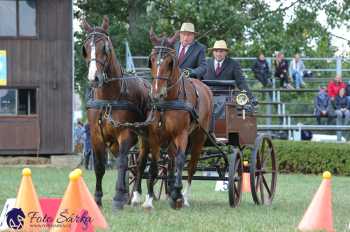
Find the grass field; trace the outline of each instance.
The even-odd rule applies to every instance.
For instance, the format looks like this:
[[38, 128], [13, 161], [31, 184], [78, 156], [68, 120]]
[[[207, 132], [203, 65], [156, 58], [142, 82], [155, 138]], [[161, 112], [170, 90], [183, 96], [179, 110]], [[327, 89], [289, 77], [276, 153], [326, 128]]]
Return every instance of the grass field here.
[[[128, 206], [121, 213], [111, 213], [111, 200], [114, 194], [115, 179], [115, 171], [108, 171], [103, 181], [104, 193], [104, 212], [110, 227], [108, 231], [159, 231], [163, 232], [172, 231], [192, 231], [196, 232], [207, 231], [279, 231], [283, 232], [296, 231], [296, 226], [302, 218], [304, 212], [321, 182], [321, 176], [287, 175], [279, 175], [275, 200], [271, 206], [257, 206], [253, 204], [250, 194], [245, 193], [239, 208], [235, 209], [229, 207], [227, 192], [214, 192], [215, 182], [199, 181], [194, 181], [192, 192], [192, 207], [176, 211], [171, 209], [165, 199], [155, 203], [155, 209], [151, 212], [146, 212], [141, 209]], [[39, 196], [62, 197], [68, 182], [69, 169], [38, 168], [32, 168], [33, 180]], [[349, 231], [350, 215], [350, 177], [334, 177], [332, 181], [334, 226], [337, 231]], [[15, 197], [21, 178], [21, 168], [2, 168], [0, 170], [0, 205], [4, 205], [6, 198]], [[95, 181], [94, 172], [84, 172], [84, 178], [92, 193]]]

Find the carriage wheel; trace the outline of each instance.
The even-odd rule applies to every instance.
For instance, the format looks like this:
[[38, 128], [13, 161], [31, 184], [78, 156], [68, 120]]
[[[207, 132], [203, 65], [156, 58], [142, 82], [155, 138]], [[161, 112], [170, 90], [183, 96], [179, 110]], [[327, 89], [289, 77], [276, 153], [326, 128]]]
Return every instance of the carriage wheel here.
[[234, 149], [233, 152], [232, 157], [229, 164], [229, 181], [228, 183], [229, 203], [231, 207], [237, 207], [240, 203], [242, 192], [242, 175], [243, 171], [242, 162], [242, 154], [240, 150], [238, 149]]
[[259, 135], [256, 139], [255, 146], [252, 152], [250, 164], [250, 173], [251, 191], [254, 202], [259, 205], [261, 204], [270, 205], [273, 199], [276, 187], [277, 173], [276, 156], [274, 148], [270, 137], [266, 135]]
[[126, 173], [125, 180], [126, 186], [129, 193], [129, 197], [128, 204], [132, 203], [131, 202], [132, 197], [133, 193], [133, 185], [135, 184], [137, 172], [137, 155], [136, 153], [132, 153], [129, 157], [128, 164], [128, 169]]
[[[154, 181], [153, 192], [154, 190], [154, 200], [160, 200], [161, 197], [163, 193], [166, 194], [168, 194], [167, 185], [167, 166], [165, 165], [159, 165], [158, 172], [158, 176]], [[147, 185], [151, 184], [150, 183], [148, 178], [147, 181]]]

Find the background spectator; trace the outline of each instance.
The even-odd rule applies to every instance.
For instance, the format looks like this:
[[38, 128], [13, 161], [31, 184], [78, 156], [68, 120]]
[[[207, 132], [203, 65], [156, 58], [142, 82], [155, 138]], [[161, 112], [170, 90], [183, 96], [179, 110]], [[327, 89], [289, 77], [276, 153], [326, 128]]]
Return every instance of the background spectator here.
[[89, 170], [93, 169], [94, 162], [93, 161], [93, 154], [91, 144], [91, 139], [90, 128], [88, 123], [86, 123], [84, 127], [84, 165], [85, 169]]
[[328, 96], [332, 99], [330, 100], [335, 101], [336, 96], [339, 94], [339, 90], [342, 88], [346, 88], [346, 84], [342, 81], [342, 77], [340, 75], [336, 75], [333, 81], [332, 79], [328, 84], [327, 89]]
[[279, 79], [280, 79], [280, 87], [291, 89], [293, 89], [293, 88], [290, 84], [288, 78], [288, 69], [289, 65], [287, 61], [287, 60], [284, 59], [284, 55], [282, 52], [278, 52], [276, 56], [275, 63], [275, 77]]
[[[343, 88], [342, 87], [339, 91], [339, 95], [335, 97], [336, 112], [335, 110], [337, 117], [337, 125], [347, 125], [349, 121], [350, 117], [350, 103], [345, 95], [345, 89]], [[342, 118], [344, 118], [344, 123], [342, 123]]]
[[298, 89], [305, 86], [305, 84], [303, 80], [304, 71], [305, 67], [303, 62], [300, 58], [300, 56], [297, 52], [294, 57], [291, 63], [290, 68], [290, 72], [295, 84], [295, 88]]
[[320, 126], [321, 122], [321, 117], [328, 117], [327, 124], [330, 124], [333, 116], [334, 114], [332, 106], [330, 97], [328, 96], [324, 87], [320, 87], [320, 90], [317, 96], [316, 96], [314, 100], [315, 113], [317, 120], [317, 122]]
[[77, 124], [74, 130], [74, 141], [75, 147], [74, 151], [77, 153], [81, 153], [83, 152], [84, 136], [84, 126], [80, 119], [78, 119], [77, 122]]
[[345, 90], [346, 94], [346, 95], [349, 101], [350, 101], [350, 80], [349, 80], [346, 86], [346, 92]]
[[270, 75], [271, 75], [268, 64], [263, 53], [260, 53], [259, 56], [252, 67], [252, 70], [256, 79], [260, 81], [261, 84], [265, 87], [270, 86], [272, 82], [271, 81]]

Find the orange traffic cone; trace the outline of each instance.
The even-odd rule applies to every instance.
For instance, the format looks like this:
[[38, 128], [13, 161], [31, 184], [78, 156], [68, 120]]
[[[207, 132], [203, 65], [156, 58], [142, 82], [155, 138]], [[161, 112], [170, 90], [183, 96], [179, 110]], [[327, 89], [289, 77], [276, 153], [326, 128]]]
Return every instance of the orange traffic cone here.
[[[250, 179], [250, 173], [248, 172], [243, 172], [242, 187], [242, 192], [251, 192]], [[244, 161], [243, 164], [245, 170], [249, 165], [248, 161]]]
[[317, 230], [325, 230], [329, 232], [334, 231], [333, 224], [332, 212], [331, 187], [331, 173], [327, 171], [323, 173], [323, 180], [312, 201], [305, 213], [303, 218], [299, 224], [298, 229], [302, 231]]
[[[54, 223], [61, 225], [57, 226], [53, 226], [51, 230], [53, 232], [67, 232], [71, 231], [71, 227], [73, 222], [81, 223], [85, 223], [87, 222], [92, 224], [94, 228], [99, 228], [106, 229], [108, 225], [104, 217], [99, 208], [95, 202], [84, 181], [82, 177], [82, 172], [79, 168], [69, 174], [70, 182], [66, 190], [63, 198], [55, 218]], [[80, 217], [79, 214], [84, 209], [87, 213], [84, 218]], [[72, 217], [73, 214], [73, 220], [66, 220], [67, 216]], [[62, 217], [63, 214], [66, 217]]]
[[43, 218], [43, 214], [36, 191], [33, 184], [31, 174], [31, 170], [28, 168], [24, 168], [22, 171], [22, 178], [21, 182], [16, 199], [15, 208], [19, 209], [20, 208], [23, 212], [25, 216], [21, 230], [24, 231], [41, 231], [43, 223], [37, 220], [31, 220], [29, 214], [30, 212], [33, 217], [35, 213], [35, 218]]

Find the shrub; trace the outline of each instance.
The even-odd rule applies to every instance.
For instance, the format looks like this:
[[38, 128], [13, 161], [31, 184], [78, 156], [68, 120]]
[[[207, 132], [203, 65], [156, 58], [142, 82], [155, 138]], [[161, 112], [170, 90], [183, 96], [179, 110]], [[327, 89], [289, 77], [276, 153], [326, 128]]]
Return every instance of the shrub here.
[[334, 143], [311, 142], [307, 141], [290, 141], [274, 140], [273, 144], [277, 153], [278, 166], [280, 172], [292, 172], [310, 174], [318, 174], [327, 170], [336, 175], [350, 175], [350, 144]]

